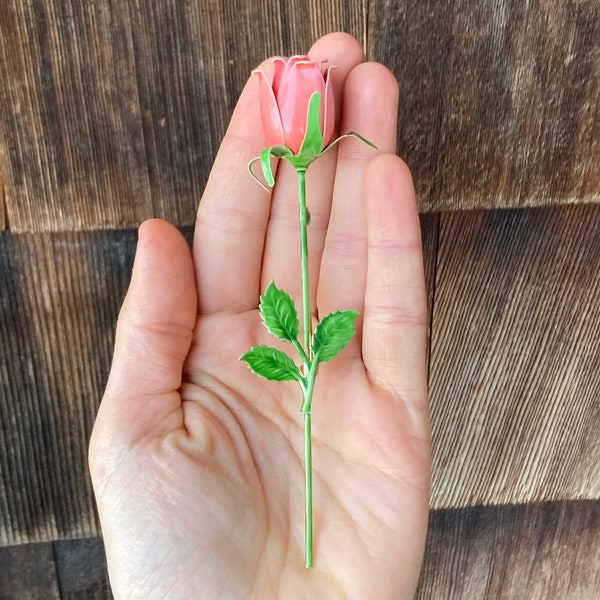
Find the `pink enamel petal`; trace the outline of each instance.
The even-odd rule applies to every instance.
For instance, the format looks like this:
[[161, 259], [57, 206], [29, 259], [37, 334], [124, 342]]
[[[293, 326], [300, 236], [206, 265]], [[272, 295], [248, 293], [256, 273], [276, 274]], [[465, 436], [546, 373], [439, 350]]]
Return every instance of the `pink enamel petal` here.
[[331, 74], [331, 70], [337, 67], [332, 66], [327, 69], [325, 76], [325, 95], [321, 105], [321, 112], [322, 118], [321, 122], [323, 135], [323, 144], [325, 148], [332, 139], [335, 123], [335, 104], [332, 81]]
[[281, 85], [281, 81], [285, 80], [288, 76], [293, 67], [299, 62], [310, 62], [309, 56], [296, 55], [289, 58], [286, 63], [282, 74], [282, 78], [279, 84], [278, 90]]
[[306, 129], [306, 120], [309, 98], [315, 92], [319, 92], [324, 96], [325, 82], [317, 65], [309, 61], [296, 61], [282, 81], [278, 96], [278, 102], [285, 138], [285, 145], [297, 153], [303, 141]]
[[269, 146], [281, 145], [285, 143], [284, 131], [276, 99], [271, 86], [265, 74], [262, 70], [256, 70], [252, 72], [259, 76], [259, 100], [262, 128], [266, 144]]
[[272, 89], [276, 97], [282, 77], [282, 76], [286, 66], [286, 61], [283, 57], [277, 56], [271, 60], [275, 67], [275, 71], [272, 84]]

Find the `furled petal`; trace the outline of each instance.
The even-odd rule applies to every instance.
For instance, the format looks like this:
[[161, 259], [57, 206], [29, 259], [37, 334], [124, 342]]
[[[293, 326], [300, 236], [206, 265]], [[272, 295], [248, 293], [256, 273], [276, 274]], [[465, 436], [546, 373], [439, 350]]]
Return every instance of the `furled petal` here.
[[286, 66], [286, 61], [283, 57], [277, 56], [271, 60], [275, 67], [275, 71], [272, 84], [272, 89], [276, 97], [278, 91], [282, 76]]
[[283, 75], [277, 98], [278, 105], [285, 137], [285, 144], [296, 154], [302, 143], [305, 134], [308, 103], [311, 95], [315, 92], [319, 92], [323, 101], [325, 89], [325, 82], [319, 68], [315, 63], [305, 60], [298, 60], [288, 69], [288, 64]]
[[330, 66], [325, 73], [325, 88], [324, 99], [322, 99], [321, 108], [321, 113], [322, 117], [321, 122], [321, 129], [323, 133], [323, 144], [325, 148], [331, 140], [335, 124], [335, 104], [331, 74], [332, 69], [337, 68], [334, 66]]
[[272, 87], [263, 71], [258, 69], [252, 72], [259, 76], [259, 101], [262, 127], [265, 140], [268, 146], [284, 145], [285, 141], [284, 131], [277, 102]]
[[311, 62], [308, 56], [302, 55], [296, 55], [289, 58], [286, 63], [282, 73], [281, 78], [278, 82], [278, 88], [276, 92], [276, 97], [281, 86], [281, 82], [287, 78], [290, 72], [295, 65], [299, 62]]

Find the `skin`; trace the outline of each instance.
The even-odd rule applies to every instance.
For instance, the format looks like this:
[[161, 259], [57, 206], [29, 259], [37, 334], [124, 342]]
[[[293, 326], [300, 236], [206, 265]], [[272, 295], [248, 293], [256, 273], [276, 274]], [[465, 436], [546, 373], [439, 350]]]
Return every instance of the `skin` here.
[[119, 316], [113, 364], [90, 443], [90, 466], [103, 532], [111, 582], [116, 599], [194, 598], [381, 599], [412, 598], [418, 580], [427, 525], [430, 466], [430, 443], [426, 380], [426, 302], [418, 216], [410, 171], [394, 153], [399, 90], [393, 74], [380, 64], [364, 62], [359, 42], [344, 33], [322, 37], [308, 53], [314, 61], [326, 58], [338, 67], [334, 72], [339, 132], [355, 130], [379, 146], [376, 152], [349, 138], [310, 167], [307, 178], [311, 285], [315, 318], [339, 309], [358, 309], [357, 335], [336, 359], [320, 367], [313, 404], [314, 569], [304, 569], [303, 440], [300, 391], [295, 382], [275, 383], [258, 378], [237, 358], [250, 347], [264, 342], [291, 351], [266, 333], [258, 315], [259, 294], [272, 279], [300, 304], [300, 275], [295, 172], [286, 164], [279, 164], [275, 189], [269, 194], [250, 180], [244, 166], [264, 145], [259, 127], [258, 80], [252, 76], [241, 95], [199, 207], [192, 254], [177, 229], [161, 220], [142, 223], [130, 288]]

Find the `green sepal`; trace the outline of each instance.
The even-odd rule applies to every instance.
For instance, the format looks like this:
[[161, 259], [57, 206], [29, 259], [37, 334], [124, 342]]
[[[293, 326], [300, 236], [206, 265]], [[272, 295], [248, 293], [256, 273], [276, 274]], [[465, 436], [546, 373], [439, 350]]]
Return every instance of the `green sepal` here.
[[248, 364], [249, 368], [256, 374], [268, 380], [275, 381], [285, 381], [296, 380], [302, 383], [302, 378], [298, 368], [289, 356], [278, 349], [264, 345], [253, 347], [242, 355], [240, 359]]
[[271, 154], [271, 148], [269, 147], [263, 149], [260, 154], [260, 161], [263, 175], [268, 186], [273, 187], [274, 183], [274, 177], [272, 171], [270, 160]]
[[321, 152], [319, 156], [322, 156], [337, 144], [343, 139], [350, 137], [357, 139], [371, 148], [377, 150], [377, 146], [359, 134], [355, 132], [351, 131], [341, 135], [333, 141]]
[[285, 146], [280, 145], [278, 146], [274, 146], [263, 149], [260, 154], [260, 159], [263, 175], [268, 186], [273, 187], [275, 182], [271, 166], [270, 157], [273, 156], [277, 158], [285, 158], [294, 156], [291, 150]]
[[270, 334], [284, 341], [291, 342], [297, 339], [299, 324], [296, 308], [292, 299], [289, 294], [282, 290], [277, 288], [273, 281], [271, 281], [260, 299], [260, 313], [263, 323]]
[[331, 313], [324, 317], [317, 326], [313, 335], [312, 346], [312, 352], [315, 360], [319, 362], [327, 362], [336, 356], [346, 345], [355, 333], [354, 324], [359, 312], [352, 310], [345, 310]]
[[321, 129], [319, 114], [321, 101], [321, 94], [315, 91], [310, 97], [307, 110], [306, 128], [305, 135], [297, 156], [302, 157], [309, 163], [317, 157], [323, 151], [323, 137]]

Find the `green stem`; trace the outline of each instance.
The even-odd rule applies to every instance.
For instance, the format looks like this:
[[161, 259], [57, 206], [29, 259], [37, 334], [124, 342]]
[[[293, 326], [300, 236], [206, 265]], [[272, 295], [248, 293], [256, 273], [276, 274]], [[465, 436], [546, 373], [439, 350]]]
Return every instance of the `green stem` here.
[[307, 361], [304, 365], [305, 386], [303, 388], [303, 400], [301, 411], [304, 415], [304, 460], [305, 482], [305, 565], [308, 569], [313, 566], [313, 533], [312, 510], [312, 452], [311, 429], [311, 415], [310, 411], [317, 361], [311, 361], [311, 339], [312, 335], [309, 278], [308, 263], [308, 237], [307, 233], [308, 221], [308, 214], [306, 202], [305, 168], [297, 168], [298, 182], [301, 259], [302, 309], [304, 350]]
[[313, 565], [313, 535], [312, 512], [312, 458], [311, 435], [311, 413], [307, 411], [304, 415], [304, 451], [305, 473], [305, 567], [310, 569]]
[[311, 428], [311, 405], [318, 363], [318, 357], [314, 356], [304, 380], [305, 384], [302, 388], [303, 394], [303, 400], [301, 411], [304, 415], [304, 460], [305, 482], [305, 565], [308, 569], [313, 566], [313, 526], [312, 503], [312, 451]]
[[301, 257], [302, 300], [303, 335], [304, 341], [304, 347], [306, 355], [310, 362], [311, 354], [311, 317], [308, 264], [308, 238], [307, 234], [308, 218], [308, 213], [306, 205], [306, 192], [305, 177], [306, 169], [298, 168], [297, 171], [298, 176], [299, 212], [300, 229]]

